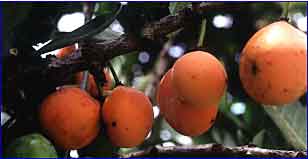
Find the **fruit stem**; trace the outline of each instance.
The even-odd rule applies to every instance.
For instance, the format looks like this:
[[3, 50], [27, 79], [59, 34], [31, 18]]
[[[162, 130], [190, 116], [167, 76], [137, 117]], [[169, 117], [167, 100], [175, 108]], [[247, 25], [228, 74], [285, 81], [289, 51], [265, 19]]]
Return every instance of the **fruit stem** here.
[[202, 20], [200, 33], [199, 40], [197, 46], [198, 47], [200, 48], [204, 46], [205, 37], [206, 31], [206, 21], [207, 23], [206, 18], [205, 18]]
[[[95, 2], [93, 5], [93, 3], [85, 2], [83, 8], [85, 16], [85, 23], [89, 22], [92, 19], [94, 11], [95, 6]], [[87, 88], [88, 79], [89, 75], [89, 71], [87, 70], [85, 70], [83, 74], [82, 83], [81, 81], [80, 87], [81, 89], [86, 90]]]
[[82, 75], [84, 75], [82, 77], [82, 81], [80, 85], [80, 89], [85, 90], [87, 89], [87, 85], [88, 81], [89, 71], [87, 70], [85, 71], [84, 71]]
[[110, 69], [111, 72], [115, 81], [115, 84], [116, 86], [123, 85], [119, 79], [110, 61], [108, 61], [107, 64]]
[[106, 82], [106, 79], [105, 74], [102, 75], [103, 70], [102, 67], [96, 68], [98, 67], [94, 68], [94, 78], [95, 82], [98, 92], [98, 97], [101, 104], [101, 106], [104, 100], [103, 93], [103, 92], [101, 88], [101, 86], [104, 84], [101, 84], [101, 81]]
[[284, 6], [281, 18], [282, 20], [289, 21], [289, 17], [288, 16], [289, 14], [290, 2], [284, 2]]

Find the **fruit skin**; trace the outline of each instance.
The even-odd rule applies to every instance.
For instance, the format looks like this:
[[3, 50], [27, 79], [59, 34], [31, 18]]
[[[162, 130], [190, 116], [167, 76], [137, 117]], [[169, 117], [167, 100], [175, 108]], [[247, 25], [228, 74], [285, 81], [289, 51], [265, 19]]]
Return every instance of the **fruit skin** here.
[[244, 88], [250, 97], [251, 97], [256, 101], [263, 104], [272, 105], [282, 105], [291, 103], [295, 101], [306, 92], [307, 78], [307, 72], [306, 68], [307, 64], [307, 35], [298, 30], [286, 22], [282, 21], [279, 21], [266, 26], [253, 35], [246, 44], [242, 52], [240, 60], [240, 71], [239, 69], [240, 78]]
[[36, 133], [32, 133], [34, 134], [29, 134], [18, 138], [13, 141], [8, 147], [5, 152], [4, 157], [31, 158], [57, 158], [58, 156], [56, 151], [54, 147], [50, 142], [50, 141], [40, 134]]
[[178, 93], [182, 100], [191, 105], [206, 106], [217, 105], [222, 97], [227, 86], [227, 75], [223, 65], [214, 56], [207, 52], [199, 51], [195, 51], [186, 54], [177, 60], [174, 65], [173, 77], [173, 81], [174, 87]]
[[71, 45], [60, 49], [56, 54], [55, 56], [58, 58], [63, 58], [74, 52], [76, 50], [76, 46], [75, 45]]
[[47, 135], [54, 141], [56, 145], [65, 150], [75, 149], [79, 149], [91, 143], [94, 138], [98, 135], [100, 127], [100, 107], [99, 103], [86, 92], [78, 88], [71, 87], [69, 88], [63, 88], [51, 94], [42, 102], [39, 112], [39, 116], [42, 128], [46, 131]]
[[[94, 81], [94, 76], [91, 74], [89, 74], [88, 81], [87, 90], [89, 91], [90, 95], [94, 97], [98, 97], [98, 90], [96, 86], [95, 79]], [[106, 69], [105, 68], [103, 72], [106, 78], [106, 81], [103, 86], [103, 90], [110, 90], [112, 87], [112, 81], [109, 71]], [[77, 72], [75, 79], [76, 77], [76, 82], [79, 86], [81, 84], [83, 77], [83, 72], [79, 72], [78, 74]]]
[[154, 117], [152, 106], [150, 100], [141, 92], [133, 88], [126, 87], [122, 86], [117, 86], [113, 91], [111, 95], [107, 97], [105, 101], [103, 106], [102, 111], [103, 120], [107, 129], [107, 133], [110, 141], [114, 146], [121, 147], [133, 147], [138, 145], [142, 143], [152, 128]]
[[172, 69], [170, 69], [164, 76], [161, 81], [159, 85], [157, 95], [157, 99], [160, 109], [161, 113], [169, 124], [173, 128], [180, 133], [187, 136], [198, 136], [207, 131], [211, 127], [215, 120], [219, 108], [215, 105], [207, 106], [192, 106], [186, 103], [181, 102], [181, 101], [176, 93], [175, 89], [173, 88], [172, 79]]

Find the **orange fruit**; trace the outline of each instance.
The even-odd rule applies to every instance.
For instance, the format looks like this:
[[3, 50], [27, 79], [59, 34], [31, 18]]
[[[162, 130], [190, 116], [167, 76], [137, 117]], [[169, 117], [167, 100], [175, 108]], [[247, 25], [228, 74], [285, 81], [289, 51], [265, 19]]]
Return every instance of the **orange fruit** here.
[[[87, 86], [87, 90], [89, 91], [90, 95], [94, 97], [98, 97], [98, 90], [95, 82], [94, 77], [93, 75], [89, 73], [88, 81]], [[104, 83], [103, 87], [102, 85], [103, 89], [102, 91], [105, 90], [110, 90], [112, 86], [112, 81], [111, 76], [108, 70], [106, 69], [105, 68], [103, 74], [104, 72], [106, 79], [106, 83]], [[83, 79], [83, 72], [80, 72], [76, 74], [76, 82], [79, 86], [80, 85]]]
[[227, 85], [227, 76], [223, 65], [214, 56], [209, 53], [201, 51], [195, 51], [186, 54], [180, 58], [176, 61], [173, 67], [173, 81], [174, 87], [181, 99], [185, 102], [191, 105], [206, 106], [217, 105], [223, 95]]
[[152, 127], [154, 118], [153, 111], [151, 103], [148, 98], [141, 92], [135, 89], [127, 87], [122, 86], [118, 86], [112, 91], [111, 95], [107, 97], [105, 101], [103, 106], [102, 111], [103, 120], [107, 129], [107, 133], [111, 143], [115, 146], [120, 147], [133, 147], [138, 145], [143, 142], [150, 131]]
[[74, 52], [76, 49], [75, 45], [71, 45], [60, 49], [56, 54], [55, 56], [58, 58], [63, 58]]
[[191, 106], [190, 104], [184, 103], [180, 100], [175, 89], [174, 88], [172, 82], [172, 69], [165, 74], [160, 83], [157, 93], [157, 99], [160, 109], [161, 113], [169, 124], [173, 128], [180, 133], [187, 136], [198, 136], [207, 131], [211, 127], [215, 120], [219, 108], [215, 105], [205, 106]]
[[100, 106], [98, 102], [84, 91], [78, 88], [69, 87], [71, 88], [62, 88], [51, 94], [43, 100], [39, 110], [39, 117], [41, 124], [42, 128], [46, 131], [47, 135], [55, 142], [55, 144], [65, 150], [75, 149], [79, 149], [84, 147], [91, 143], [94, 138], [98, 135], [100, 127]]
[[298, 30], [286, 22], [282, 21], [279, 21], [266, 26], [253, 35], [246, 44], [242, 52], [240, 60], [240, 71], [239, 69], [240, 78], [244, 88], [250, 97], [251, 97], [256, 101], [263, 104], [272, 105], [281, 105], [291, 103], [297, 100], [306, 92], [307, 78], [307, 38], [306, 34]]

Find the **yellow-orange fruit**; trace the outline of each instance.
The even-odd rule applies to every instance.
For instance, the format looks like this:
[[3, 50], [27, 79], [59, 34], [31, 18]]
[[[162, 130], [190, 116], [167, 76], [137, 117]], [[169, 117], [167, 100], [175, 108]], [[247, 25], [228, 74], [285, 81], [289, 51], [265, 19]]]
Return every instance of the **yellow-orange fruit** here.
[[[87, 86], [87, 89], [91, 95], [91, 96], [96, 97], [98, 97], [98, 91], [94, 78], [95, 77], [91, 74], [89, 74]], [[103, 72], [105, 76], [106, 80], [106, 81], [102, 87], [103, 87], [103, 90], [110, 90], [112, 86], [112, 81], [109, 71], [106, 69], [104, 69], [104, 72]], [[83, 79], [83, 72], [80, 72], [76, 74], [76, 82], [79, 86], [80, 85]]]
[[286, 22], [280, 21], [271, 24], [263, 28], [253, 35], [246, 44], [242, 52], [240, 60], [240, 78], [244, 88], [248, 94], [250, 96], [256, 101], [263, 104], [272, 105], [281, 105], [291, 103], [295, 101], [306, 92], [307, 76], [307, 72], [306, 68], [307, 64], [307, 38], [306, 34], [298, 30]]
[[177, 91], [182, 100], [191, 105], [203, 106], [207, 106], [216, 105], [220, 102], [220, 100], [223, 95], [227, 85], [227, 76], [223, 65], [212, 55], [206, 52], [200, 51], [195, 51], [186, 54], [177, 60], [174, 65], [173, 77], [173, 81], [174, 87]]
[[98, 102], [84, 91], [78, 88], [74, 88], [63, 88], [51, 94], [42, 102], [39, 112], [39, 117], [41, 124], [42, 128], [46, 131], [47, 135], [55, 142], [55, 144], [65, 150], [75, 149], [79, 149], [84, 147], [91, 143], [94, 138], [98, 135], [100, 127], [100, 106]]
[[172, 75], [170, 69], [164, 76], [160, 82], [157, 94], [157, 99], [160, 109], [161, 114], [163, 115], [166, 120], [170, 125], [172, 127], [177, 131], [182, 134], [188, 136], [198, 136], [207, 131], [211, 127], [215, 120], [219, 108], [215, 105], [207, 106], [192, 106], [186, 103], [181, 102], [181, 101], [177, 95], [172, 83]]
[[107, 97], [104, 103], [102, 111], [103, 120], [107, 128], [107, 133], [109, 138], [111, 142], [114, 146], [123, 147], [133, 147], [138, 145], [143, 142], [150, 131], [151, 130], [154, 118], [153, 111], [151, 103], [148, 98], [141, 92], [135, 89], [122, 86], [118, 86], [112, 91], [111, 95]]
[[71, 45], [60, 49], [56, 54], [55, 56], [58, 58], [63, 58], [67, 56], [76, 50], [76, 49], [75, 45]]

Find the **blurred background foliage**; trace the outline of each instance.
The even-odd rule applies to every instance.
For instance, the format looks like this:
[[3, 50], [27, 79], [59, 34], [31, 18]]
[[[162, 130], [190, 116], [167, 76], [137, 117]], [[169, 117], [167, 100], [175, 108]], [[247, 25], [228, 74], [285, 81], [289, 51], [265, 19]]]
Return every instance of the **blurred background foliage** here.
[[[252, 144], [265, 148], [282, 149], [307, 149], [306, 126], [306, 93], [301, 100], [289, 107], [277, 108], [264, 107], [251, 100], [243, 90], [238, 75], [238, 61], [241, 50], [249, 38], [258, 30], [264, 26], [278, 20], [279, 20], [286, 2], [250, 2], [244, 7], [234, 10], [210, 12], [206, 15], [206, 29], [204, 45], [204, 49], [212, 53], [224, 63], [228, 74], [228, 90], [219, 106], [219, 112], [216, 122], [209, 131], [198, 137], [191, 138], [180, 134], [173, 130], [159, 114], [159, 110], [156, 101], [152, 99], [155, 116], [155, 124], [146, 141], [138, 147], [131, 149], [118, 149], [110, 147], [106, 138], [102, 135], [91, 145], [79, 151], [79, 155], [91, 157], [100, 156], [107, 156], [116, 151], [129, 152], [156, 144], [162, 144], [163, 146], [219, 143], [229, 146]], [[82, 13], [82, 2], [73, 2], [57, 3], [48, 2], [16, 3], [8, 2], [2, 3], [3, 17], [3, 57], [8, 56], [9, 48], [17, 48], [23, 54], [29, 54], [49, 40], [62, 32], [69, 32], [83, 25], [84, 17]], [[159, 19], [170, 14], [174, 15], [180, 10], [186, 7], [191, 7], [191, 2], [171, 2], [149, 3], [141, 2], [135, 3], [129, 2], [124, 8], [116, 21], [109, 26], [105, 31], [94, 37], [98, 39], [109, 40], [115, 39], [125, 33], [132, 33], [138, 35], [141, 27], [145, 24]], [[158, 62], [159, 48], [151, 51], [142, 51], [120, 56], [113, 59], [112, 62], [120, 79], [124, 84], [144, 91], [150, 83], [149, 75], [153, 70], [154, 65]], [[169, 69], [177, 58], [196, 47], [199, 33], [194, 30], [185, 29], [176, 33], [174, 45], [169, 49], [167, 59]], [[306, 2], [290, 2], [289, 15], [291, 24], [303, 31], [307, 32]], [[95, 15], [110, 14], [118, 4], [113, 2], [98, 2], [95, 7]], [[3, 99], [4, 103], [1, 114], [1, 126], [10, 118], [8, 105], [4, 105], [9, 98]], [[22, 132], [11, 136], [21, 136]], [[234, 5], [241, 4], [237, 1]], [[2, 141], [6, 141], [3, 136]], [[196, 25], [200, 27], [201, 23]]]

